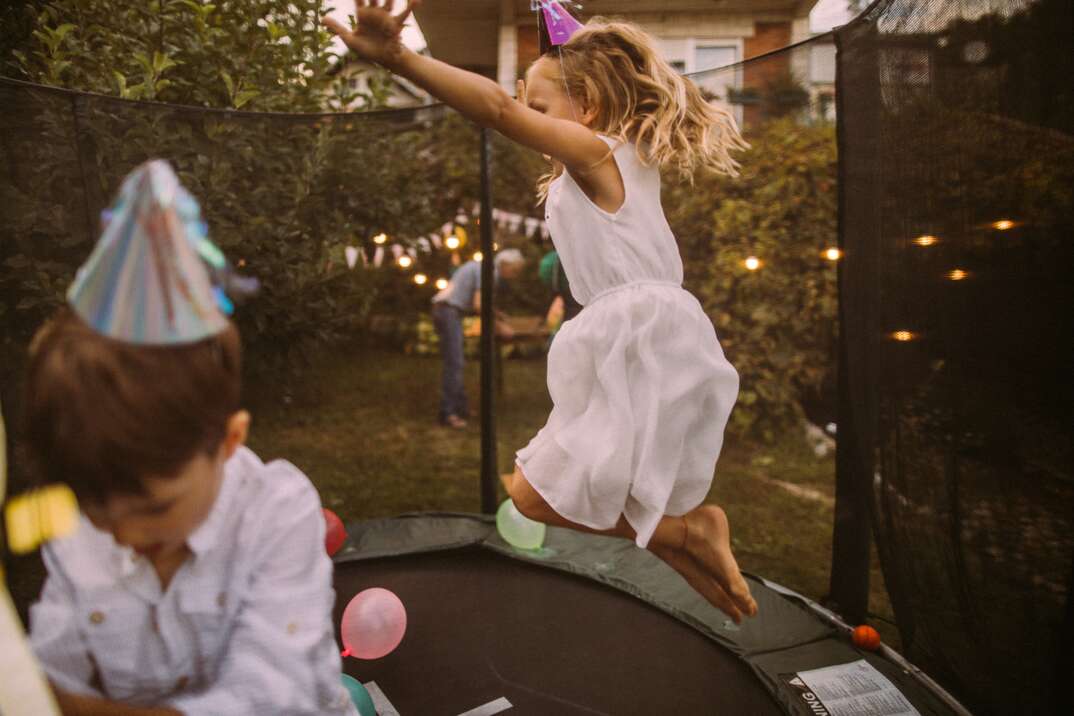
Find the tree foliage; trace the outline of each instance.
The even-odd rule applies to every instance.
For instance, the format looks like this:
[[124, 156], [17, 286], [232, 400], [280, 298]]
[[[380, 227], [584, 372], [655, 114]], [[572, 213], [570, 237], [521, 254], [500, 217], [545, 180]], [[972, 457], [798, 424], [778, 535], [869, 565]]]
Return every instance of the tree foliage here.
[[[801, 399], [819, 387], [835, 365], [837, 298], [836, 263], [826, 258], [823, 251], [837, 245], [836, 146], [834, 128], [828, 125], [808, 126], [787, 118], [771, 122], [749, 137], [752, 147], [740, 157], [743, 166], [741, 178], [699, 177], [694, 185], [674, 186], [665, 198], [665, 206], [683, 252], [688, 282], [713, 320], [727, 356], [741, 375], [741, 393], [731, 421], [733, 430], [770, 439], [802, 414]], [[762, 261], [760, 268], [751, 272], [743, 263], [751, 255]]]
[[[324, 0], [218, 0], [155, 0], [136, 4], [119, 0], [54, 0], [41, 4], [28, 41], [12, 51], [13, 64], [22, 77], [41, 83], [124, 97], [190, 105], [296, 112], [321, 111], [342, 88], [327, 72], [334, 60], [330, 36], [319, 23], [326, 6]], [[28, 2], [18, 18], [23, 20], [37, 8]]]
[[[7, 220], [0, 228], [0, 318], [9, 355], [19, 356], [30, 334], [62, 301], [63, 292], [97, 238], [97, 215], [109, 202], [123, 175], [150, 157], [168, 158], [202, 204], [213, 238], [265, 286], [259, 299], [239, 312], [252, 353], [271, 360], [292, 357], [304, 347], [356, 331], [373, 307], [386, 311], [414, 311], [427, 304], [432, 286], [418, 291], [399, 271], [346, 271], [342, 247], [356, 244], [372, 255], [371, 237], [384, 232], [394, 239], [426, 235], [478, 198], [478, 133], [469, 123], [441, 111], [338, 115], [304, 114], [351, 101], [326, 73], [332, 57], [328, 36], [319, 26], [323, 0], [220, 2], [164, 0], [142, 4], [103, 0], [58, 0], [26, 4], [8, 13], [26, 29], [8, 59], [24, 78], [42, 84], [112, 95], [118, 99], [5, 86], [0, 153], [6, 171], [0, 175], [0, 196]], [[198, 110], [194, 106], [280, 111], [288, 115]], [[513, 160], [507, 152], [504, 187], [524, 160]], [[377, 106], [376, 81], [366, 108]]]
[[[25, 78], [43, 84], [110, 94], [116, 99], [0, 85], [5, 110], [0, 122], [0, 197], [6, 219], [0, 227], [0, 309], [6, 365], [17, 364], [32, 331], [62, 302], [64, 291], [98, 235], [97, 218], [130, 168], [151, 157], [168, 158], [203, 205], [212, 236], [243, 270], [262, 279], [263, 294], [237, 313], [253, 364], [298, 367], [304, 351], [366, 329], [370, 314], [418, 318], [436, 288], [410, 281], [417, 269], [434, 278], [449, 271], [446, 254], [421, 255], [415, 268], [347, 269], [343, 249], [351, 244], [374, 256], [373, 236], [384, 232], [394, 241], [429, 235], [479, 199], [479, 134], [467, 121], [441, 110], [343, 115], [251, 113], [247, 111], [317, 112], [340, 95], [327, 71], [332, 52], [320, 24], [321, 0], [218, 2], [163, 0], [142, 4], [103, 0], [56, 0], [24, 4], [25, 34], [9, 60]], [[744, 382], [734, 419], [737, 429], [765, 434], [800, 413], [799, 397], [822, 380], [833, 359], [836, 269], [819, 252], [835, 243], [835, 145], [831, 127], [804, 127], [784, 118], [754, 135], [741, 180], [699, 178], [695, 186], [670, 187], [663, 198], [687, 265], [688, 285], [699, 294]], [[538, 156], [498, 137], [493, 143], [494, 204], [502, 209], [536, 216], [534, 180], [546, 168]], [[534, 279], [520, 282], [505, 298], [519, 312], [542, 313], [549, 297]], [[501, 244], [522, 245], [536, 266], [544, 247], [499, 233]], [[750, 273], [740, 263], [751, 252], [766, 262], [761, 271]], [[476, 243], [479, 226], [469, 225], [470, 240]]]

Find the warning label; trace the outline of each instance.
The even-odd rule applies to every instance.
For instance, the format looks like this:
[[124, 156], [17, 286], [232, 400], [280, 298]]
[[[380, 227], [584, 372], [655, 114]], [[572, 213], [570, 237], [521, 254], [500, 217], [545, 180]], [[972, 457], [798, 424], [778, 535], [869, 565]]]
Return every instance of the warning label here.
[[919, 712], [915, 709], [891, 681], [864, 660], [792, 674], [783, 675], [784, 682], [806, 703], [808, 711], [816, 716], [920, 716]]

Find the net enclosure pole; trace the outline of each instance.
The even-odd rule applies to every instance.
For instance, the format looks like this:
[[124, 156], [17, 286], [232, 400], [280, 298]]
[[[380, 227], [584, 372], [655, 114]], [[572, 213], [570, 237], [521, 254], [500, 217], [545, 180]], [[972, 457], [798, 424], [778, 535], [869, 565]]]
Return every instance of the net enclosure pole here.
[[482, 260], [481, 264], [481, 334], [480, 339], [481, 365], [481, 511], [491, 515], [496, 509], [496, 496], [497, 464], [494, 404], [495, 340], [494, 271], [494, 256], [492, 214], [491, 159], [490, 129], [480, 128], [480, 190], [481, 194], [480, 227]]
[[[868, 613], [871, 546], [870, 502], [871, 470], [867, 466], [871, 448], [860, 428], [865, 407], [859, 403], [864, 399], [863, 382], [860, 377], [863, 367], [852, 362], [850, 341], [865, 339], [861, 329], [863, 302], [854, 300], [853, 291], [859, 290], [865, 258], [862, 243], [856, 236], [848, 236], [850, 201], [856, 201], [853, 211], [862, 211], [863, 199], [850, 192], [847, 164], [848, 131], [860, 131], [861, 123], [849, 128], [847, 112], [851, 111], [845, 89], [847, 53], [844, 36], [837, 33], [836, 111], [838, 154], [838, 224], [839, 246], [845, 258], [838, 264], [838, 347], [837, 382], [838, 386], [835, 500], [829, 597], [832, 606], [853, 624], [864, 624]], [[855, 105], [855, 112], [871, 111]], [[863, 359], [859, 351], [855, 358]]]

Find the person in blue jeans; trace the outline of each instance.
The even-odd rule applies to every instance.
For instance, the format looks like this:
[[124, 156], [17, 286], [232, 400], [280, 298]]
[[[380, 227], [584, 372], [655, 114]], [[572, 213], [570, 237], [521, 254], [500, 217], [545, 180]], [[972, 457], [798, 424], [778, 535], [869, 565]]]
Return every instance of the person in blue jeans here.
[[[480, 311], [481, 281], [481, 263], [472, 259], [458, 268], [452, 277], [449, 285], [433, 298], [432, 317], [439, 340], [443, 368], [439, 417], [441, 424], [457, 429], [466, 428], [469, 411], [464, 382], [463, 317], [468, 313]], [[518, 276], [525, 262], [521, 252], [516, 249], [507, 249], [494, 256], [494, 279], [497, 286], [501, 280], [510, 280]], [[513, 332], [507, 324], [498, 318], [495, 329], [502, 338], [510, 338]]]

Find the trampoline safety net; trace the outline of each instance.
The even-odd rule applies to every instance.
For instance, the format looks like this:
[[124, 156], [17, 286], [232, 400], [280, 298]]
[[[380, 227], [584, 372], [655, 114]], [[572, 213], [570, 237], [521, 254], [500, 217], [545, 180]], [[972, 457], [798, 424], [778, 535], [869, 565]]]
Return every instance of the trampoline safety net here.
[[871, 488], [874, 530], [887, 584], [908, 657], [957, 693], [975, 713], [1059, 713], [1069, 707], [1072, 557], [1074, 553], [1074, 383], [1068, 373], [1074, 361], [1074, 279], [1074, 82], [1074, 5], [1067, 0], [884, 0], [837, 33], [839, 78], [842, 248], [841, 301], [846, 399], [851, 415], [840, 416], [840, 447], [854, 450], [856, 477]]

